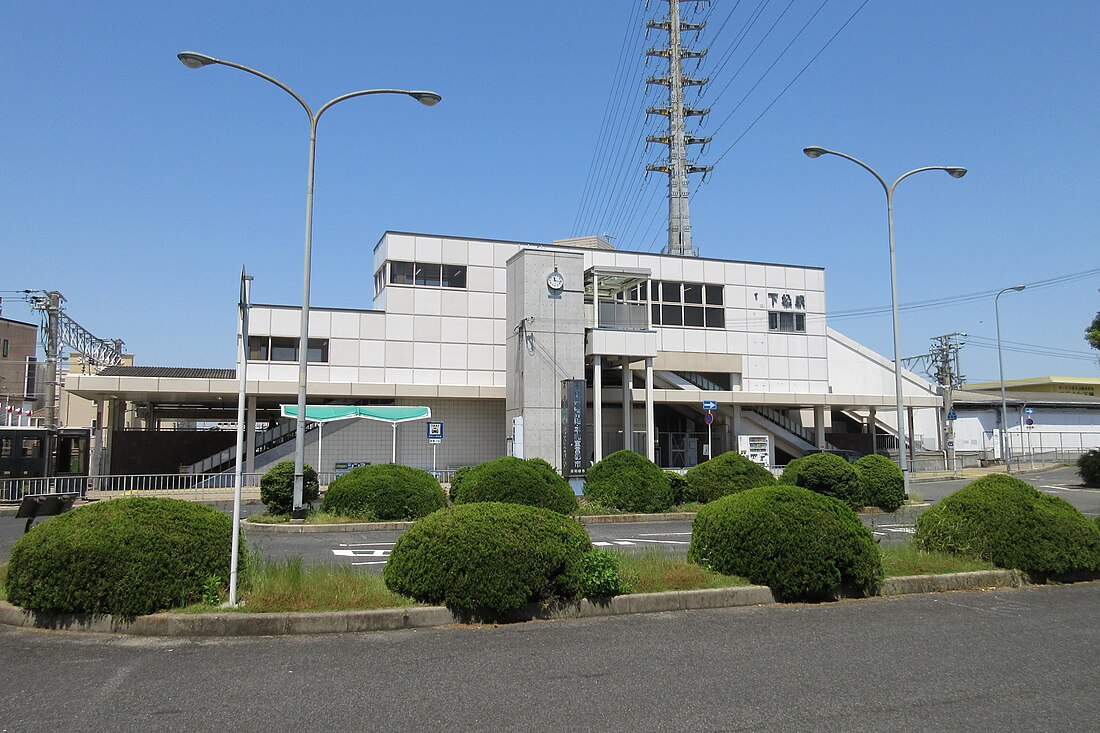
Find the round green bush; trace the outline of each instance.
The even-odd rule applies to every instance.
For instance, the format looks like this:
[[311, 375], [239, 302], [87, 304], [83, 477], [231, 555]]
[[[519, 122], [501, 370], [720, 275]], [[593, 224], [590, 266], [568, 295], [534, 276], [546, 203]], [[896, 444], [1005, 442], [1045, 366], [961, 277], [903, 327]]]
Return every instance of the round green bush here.
[[[268, 512], [274, 515], [290, 514], [293, 508], [294, 461], [287, 460], [278, 462], [261, 477], [260, 486], [260, 500], [267, 506]], [[319, 485], [317, 475], [314, 469], [306, 463], [303, 469], [303, 506], [308, 506], [319, 497]]]
[[887, 457], [874, 454], [869, 454], [859, 458], [853, 466], [859, 478], [863, 497], [868, 505], [875, 506], [887, 512], [894, 512], [905, 502], [904, 481], [901, 469]]
[[450, 483], [447, 492], [449, 499], [453, 500], [460, 494], [462, 481], [471, 468], [470, 466], [460, 466], [453, 471]]
[[703, 507], [694, 520], [688, 559], [718, 572], [746, 577], [754, 583], [766, 585], [782, 600], [815, 600], [830, 597], [839, 587], [870, 594], [881, 584], [883, 573], [880, 555], [872, 534], [853, 511], [838, 500], [798, 487], [780, 484], [748, 490], [725, 497]]
[[99, 502], [54, 517], [33, 528], [16, 542], [10, 556], [6, 585], [9, 602], [40, 612], [115, 614], [129, 617], [192, 604], [202, 600], [204, 587], [213, 583], [222, 589], [227, 585], [230, 569], [232, 522], [228, 515], [212, 507], [179, 500], [129, 497]]
[[726, 495], [750, 489], [775, 484], [775, 478], [768, 470], [735, 451], [729, 451], [696, 466], [687, 471], [684, 478], [687, 483], [686, 499], [690, 501], [709, 502]]
[[539, 459], [521, 459], [513, 457], [503, 457], [471, 468], [462, 478], [457, 493], [452, 489], [452, 503], [459, 504], [482, 502], [501, 502], [540, 507], [564, 514], [572, 514], [580, 508], [577, 499], [568, 482], [558, 474], [546, 461]]
[[588, 598], [608, 598], [627, 593], [627, 584], [622, 573], [621, 561], [619, 553], [601, 548], [594, 548], [583, 555], [581, 570], [583, 582], [581, 596]]
[[1040, 492], [1028, 484], [1011, 476], [998, 474], [986, 476], [968, 484], [918, 516], [914, 541], [920, 548], [980, 558], [1004, 568], [1013, 568], [1043, 576], [1100, 570], [1100, 529], [1066, 501]]
[[515, 504], [488, 502], [455, 505], [419, 520], [399, 538], [383, 571], [383, 580], [391, 590], [425, 603], [442, 604], [461, 612], [500, 614], [543, 599], [575, 600], [584, 591], [583, 560], [592, 547], [586, 532], [577, 521], [546, 509]]
[[665, 472], [654, 463], [642, 455], [630, 450], [621, 450], [610, 455], [588, 468], [584, 493], [586, 498], [607, 507], [627, 512], [653, 513], [667, 511], [673, 504], [673, 491]]
[[1100, 449], [1092, 449], [1078, 458], [1077, 465], [1078, 473], [1087, 486], [1100, 486]]
[[683, 475], [675, 471], [666, 470], [665, 474], [669, 482], [673, 497], [673, 504], [677, 505], [695, 501], [690, 495], [687, 482]]
[[342, 516], [387, 520], [418, 519], [446, 506], [446, 497], [442, 488], [434, 476], [425, 470], [395, 464], [379, 464], [358, 467], [334, 480], [328, 487], [321, 507], [322, 511]]
[[917, 517], [914, 543], [921, 548], [980, 558], [1002, 568], [1014, 568], [1040, 576], [1058, 576], [1076, 572], [1100, 570], [1100, 534], [1096, 526], [1067, 501], [1038, 491], [1028, 484], [1009, 475], [993, 474], [969, 483]]
[[797, 483], [798, 469], [804, 458], [795, 458], [789, 461], [784, 468], [782, 473], [778, 479], [778, 483], [788, 484], [794, 486], [798, 485]]
[[859, 478], [852, 465], [839, 456], [829, 453], [813, 453], [799, 459], [794, 485], [828, 496], [838, 499], [854, 510], [860, 509], [867, 504]]

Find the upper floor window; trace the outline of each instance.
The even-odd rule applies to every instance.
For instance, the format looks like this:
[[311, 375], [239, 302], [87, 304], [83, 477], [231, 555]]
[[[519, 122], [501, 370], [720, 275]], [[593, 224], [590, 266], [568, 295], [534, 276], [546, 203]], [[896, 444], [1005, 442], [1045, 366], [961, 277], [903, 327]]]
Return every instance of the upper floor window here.
[[9, 339], [3, 339], [2, 344], [2, 358], [9, 358]]
[[[299, 339], [295, 337], [249, 336], [249, 361], [297, 362], [299, 358]], [[310, 338], [308, 342], [307, 361], [315, 363], [328, 363], [329, 339], [318, 339]]]
[[[650, 298], [652, 305], [652, 321], [654, 325], [700, 327], [707, 328], [724, 329], [724, 286], [700, 283], [665, 281], [650, 281]], [[645, 295], [645, 285], [637, 288], [637, 298], [642, 299]], [[635, 296], [635, 292], [631, 291], [631, 296]]]
[[768, 314], [769, 331], [782, 332], [793, 332], [804, 333], [806, 330], [805, 313], [782, 311], [770, 311]]
[[465, 289], [467, 285], [467, 266], [435, 263], [392, 261], [387, 263], [389, 270], [389, 284], [455, 288]]

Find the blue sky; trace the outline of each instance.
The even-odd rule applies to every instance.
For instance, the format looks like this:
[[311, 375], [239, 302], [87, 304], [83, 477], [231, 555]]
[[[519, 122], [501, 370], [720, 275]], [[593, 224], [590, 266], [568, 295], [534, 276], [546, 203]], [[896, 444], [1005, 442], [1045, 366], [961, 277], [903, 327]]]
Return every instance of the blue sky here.
[[[371, 293], [371, 248], [385, 229], [533, 241], [606, 231], [623, 249], [659, 249], [665, 204], [659, 175], [643, 184], [639, 167], [661, 153], [625, 144], [643, 135], [641, 59], [641, 13], [634, 2], [321, 2], [58, 3], [47, 0], [0, 5], [0, 241], [5, 255], [2, 290], [55, 289], [66, 295], [70, 315], [99, 336], [123, 339], [143, 365], [232, 366], [237, 279], [243, 263], [253, 275], [256, 302], [300, 303], [308, 123], [292, 98], [265, 82], [227, 67], [186, 70], [175, 57], [182, 49], [198, 51], [261, 69], [290, 85], [315, 106], [348, 91], [377, 87], [434, 88], [445, 100], [430, 110], [399, 96], [351, 100], [325, 114], [319, 129], [312, 301], [318, 306], [368, 307]], [[970, 168], [963, 180], [926, 172], [903, 182], [894, 198], [900, 302], [947, 300], [949, 304], [902, 311], [903, 356], [925, 353], [930, 337], [960, 331], [975, 339], [962, 350], [963, 370], [972, 382], [997, 377], [993, 296], [957, 300], [1017, 284], [1077, 277], [1001, 297], [1004, 339], [1078, 357], [1005, 351], [1006, 376], [1099, 375], [1082, 333], [1100, 306], [1100, 265], [1096, 194], [1089, 175], [1100, 167], [1095, 131], [1100, 112], [1100, 5], [1089, 2], [992, 2], [856, 0], [716, 0], [701, 44], [713, 49], [699, 73], [714, 76], [701, 101], [714, 108], [701, 133], [716, 137], [699, 162], [721, 161], [692, 199], [693, 235], [704, 256], [825, 266], [832, 326], [888, 356], [892, 355], [885, 200], [879, 185], [865, 172], [840, 158], [807, 159], [801, 148], [818, 144], [860, 157], [891, 180], [914, 167], [944, 164]], [[606, 155], [604, 200], [583, 198], [597, 149]], [[36, 319], [12, 293], [3, 293], [5, 317]], [[719, 64], [759, 7], [760, 16], [724, 65]], [[846, 312], [877, 308], [871, 316], [841, 317]]]

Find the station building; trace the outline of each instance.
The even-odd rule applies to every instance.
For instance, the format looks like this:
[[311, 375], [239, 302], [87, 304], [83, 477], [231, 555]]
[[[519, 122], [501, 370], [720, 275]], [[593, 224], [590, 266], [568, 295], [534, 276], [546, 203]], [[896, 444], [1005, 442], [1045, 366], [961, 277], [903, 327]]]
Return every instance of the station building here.
[[[619, 250], [596, 237], [536, 243], [387, 231], [372, 250], [373, 293], [363, 294], [370, 303], [310, 308], [308, 389], [309, 405], [423, 405], [446, 426], [442, 443], [429, 445], [423, 424], [401, 424], [394, 435], [391, 426], [361, 420], [325, 424], [307, 433], [306, 461], [324, 472], [352, 463], [396, 461], [421, 468], [447, 469], [508, 455], [543, 458], [570, 475], [615, 450], [630, 448], [669, 468], [687, 467], [756, 438], [756, 459], [774, 465], [819, 447], [870, 452], [896, 446], [893, 363], [827, 326], [825, 271], [817, 267], [676, 256]], [[136, 444], [165, 457], [169, 472], [228, 470], [232, 434], [221, 448], [200, 441], [183, 451], [180, 431], [157, 431], [158, 424], [191, 420], [235, 419], [238, 386], [235, 370], [116, 366], [95, 374], [70, 374], [66, 390], [97, 405], [98, 469], [101, 473], [129, 473]], [[247, 373], [248, 472], [258, 471], [293, 454], [293, 424], [280, 416], [279, 405], [297, 403], [300, 306], [254, 304], [250, 307]], [[903, 396], [908, 416], [943, 406], [934, 384], [906, 371]], [[123, 404], [134, 403], [143, 430], [117, 431], [111, 421]]]

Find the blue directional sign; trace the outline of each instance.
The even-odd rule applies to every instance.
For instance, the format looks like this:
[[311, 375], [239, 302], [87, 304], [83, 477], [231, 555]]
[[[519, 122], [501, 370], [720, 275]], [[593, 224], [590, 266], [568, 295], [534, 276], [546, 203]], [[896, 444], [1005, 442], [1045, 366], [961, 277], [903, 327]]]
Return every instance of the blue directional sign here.
[[1029, 415], [1033, 414], [1034, 410], [1030, 407], [1027, 407], [1024, 409], [1024, 413]]
[[444, 425], [442, 421], [431, 421], [427, 423], [426, 436], [430, 444], [437, 444], [441, 443], [444, 436]]
[[947, 419], [953, 421], [953, 420], [957, 420], [957, 416], [955, 410], [952, 408], [949, 412], [947, 416]]
[[702, 402], [704, 410], [718, 410], [718, 405], [717, 401], [707, 400]]

